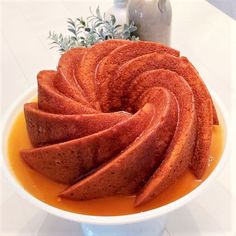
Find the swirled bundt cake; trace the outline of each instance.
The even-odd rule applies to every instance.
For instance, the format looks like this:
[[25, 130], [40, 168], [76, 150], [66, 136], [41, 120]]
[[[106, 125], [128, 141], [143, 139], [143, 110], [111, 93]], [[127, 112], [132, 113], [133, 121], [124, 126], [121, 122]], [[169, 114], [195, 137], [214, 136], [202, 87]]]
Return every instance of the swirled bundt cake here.
[[33, 148], [28, 150], [22, 150], [21, 155], [25, 162], [35, 170], [55, 181], [66, 184], [68, 188], [60, 194], [61, 197], [78, 200], [85, 200], [115, 195], [136, 195], [135, 207], [151, 200], [179, 178], [190, 167], [197, 178], [201, 178], [207, 166], [209, 158], [213, 124], [218, 124], [217, 114], [210, 95], [204, 83], [196, 70], [186, 57], [180, 57], [179, 51], [158, 43], [141, 41], [133, 42], [122, 40], [109, 40], [97, 44], [89, 48], [75, 48], [64, 53], [61, 57], [56, 71], [41, 71], [38, 75], [38, 103], [29, 103], [24, 106], [25, 116], [28, 132]]

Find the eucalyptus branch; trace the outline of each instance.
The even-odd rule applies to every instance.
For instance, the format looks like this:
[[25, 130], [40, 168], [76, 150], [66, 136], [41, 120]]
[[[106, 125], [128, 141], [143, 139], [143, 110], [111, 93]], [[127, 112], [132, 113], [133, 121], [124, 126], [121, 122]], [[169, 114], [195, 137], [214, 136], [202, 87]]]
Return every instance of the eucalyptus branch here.
[[114, 15], [105, 16], [107, 14], [101, 14], [99, 7], [96, 8], [95, 14], [90, 7], [90, 11], [91, 15], [84, 20], [82, 17], [74, 19], [68, 18], [67, 23], [68, 24], [67, 29], [69, 31], [69, 35], [65, 36], [50, 31], [48, 37], [51, 41], [50, 46], [51, 44], [53, 48], [57, 47], [60, 53], [62, 53], [72, 48], [77, 47], [89, 47], [98, 42], [110, 39], [123, 39], [136, 41], [139, 37], [134, 36], [134, 33], [137, 29], [133, 21], [129, 24], [122, 25], [116, 24], [116, 19]]

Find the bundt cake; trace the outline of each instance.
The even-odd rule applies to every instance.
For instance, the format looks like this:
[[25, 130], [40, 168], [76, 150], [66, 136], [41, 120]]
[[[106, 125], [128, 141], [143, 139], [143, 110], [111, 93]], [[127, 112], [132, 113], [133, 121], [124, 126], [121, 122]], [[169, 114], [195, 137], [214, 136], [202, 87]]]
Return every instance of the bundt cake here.
[[61, 57], [56, 71], [50, 70], [39, 72], [37, 77], [38, 83], [38, 102], [24, 104], [25, 118], [29, 135], [33, 148], [21, 151], [21, 156], [28, 165], [35, 170], [53, 180], [69, 186], [61, 193], [60, 197], [78, 200], [85, 200], [115, 195], [136, 195], [135, 206], [139, 206], [151, 200], [179, 178], [190, 167], [197, 178], [201, 178], [206, 170], [209, 158], [213, 124], [219, 123], [214, 105], [206, 86], [196, 70], [186, 57], [180, 57], [179, 51], [158, 43], [140, 41], [134, 42], [123, 40], [108, 40], [87, 48], [74, 48], [64, 53]]

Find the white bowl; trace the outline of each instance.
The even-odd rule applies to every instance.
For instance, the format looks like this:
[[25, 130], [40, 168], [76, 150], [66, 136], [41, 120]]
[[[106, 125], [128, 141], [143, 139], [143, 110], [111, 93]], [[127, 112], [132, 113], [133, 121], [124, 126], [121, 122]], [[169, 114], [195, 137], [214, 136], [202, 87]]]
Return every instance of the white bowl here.
[[221, 158], [215, 169], [213, 171], [208, 178], [195, 189], [183, 197], [175, 201], [156, 209], [134, 214], [119, 216], [93, 216], [74, 213], [59, 209], [49, 205], [41, 201], [33, 196], [23, 188], [14, 175], [9, 165], [7, 153], [7, 145], [10, 128], [11, 128], [14, 121], [19, 112], [23, 110], [23, 104], [31, 100], [36, 96], [36, 88], [35, 86], [24, 93], [24, 95], [19, 98], [9, 110], [3, 120], [1, 129], [2, 133], [2, 152], [1, 165], [5, 174], [9, 180], [14, 186], [17, 192], [25, 199], [47, 212], [60, 217], [70, 220], [82, 223], [82, 227], [86, 235], [97, 236], [115, 235], [130, 235], [128, 236], [137, 235], [141, 236], [143, 235], [147, 236], [152, 235], [161, 235], [164, 227], [167, 214], [188, 203], [202, 193], [215, 178], [222, 168], [229, 154], [229, 143], [230, 139], [229, 130], [230, 126], [228, 113], [223, 103], [215, 93], [210, 91], [214, 101], [217, 105], [218, 109], [222, 116], [224, 125], [225, 135], [225, 147]]

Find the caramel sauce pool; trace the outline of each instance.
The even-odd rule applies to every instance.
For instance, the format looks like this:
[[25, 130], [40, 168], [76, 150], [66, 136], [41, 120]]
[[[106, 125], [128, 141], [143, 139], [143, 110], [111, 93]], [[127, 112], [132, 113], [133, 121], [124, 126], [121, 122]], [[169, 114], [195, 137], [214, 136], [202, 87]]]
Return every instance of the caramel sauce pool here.
[[134, 196], [118, 196], [86, 201], [74, 201], [60, 198], [56, 196], [68, 186], [54, 182], [33, 170], [24, 163], [20, 156], [20, 150], [30, 148], [32, 147], [30, 143], [27, 131], [23, 112], [21, 112], [16, 119], [9, 134], [8, 149], [8, 153], [9, 163], [13, 172], [24, 189], [38, 199], [52, 206], [68, 211], [87, 215], [112, 216], [131, 214], [149, 210], [165, 205], [178, 199], [190, 192], [202, 183], [210, 174], [217, 164], [221, 156], [224, 146], [224, 131], [222, 125], [213, 127], [213, 135], [211, 149], [211, 156], [208, 167], [205, 174], [201, 180], [197, 180], [189, 170], [167, 189], [159, 195], [152, 201], [140, 207], [136, 208], [133, 207], [134, 200]]

